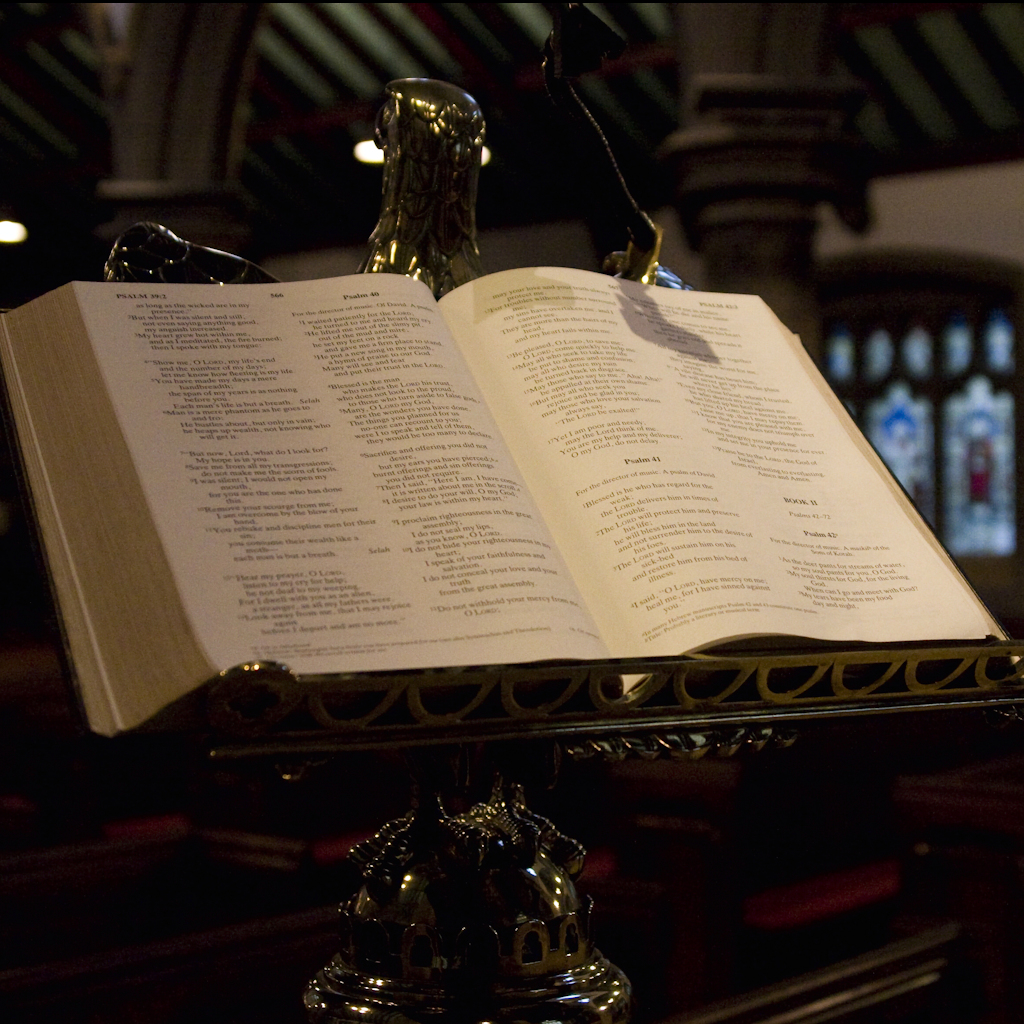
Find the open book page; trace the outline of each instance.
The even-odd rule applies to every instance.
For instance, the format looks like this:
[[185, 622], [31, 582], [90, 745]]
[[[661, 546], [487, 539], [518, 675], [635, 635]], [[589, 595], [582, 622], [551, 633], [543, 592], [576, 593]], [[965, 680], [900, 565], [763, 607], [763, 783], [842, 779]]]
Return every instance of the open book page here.
[[574, 585], [425, 286], [402, 277], [377, 275], [280, 285], [150, 287], [106, 284], [74, 285], [101, 369], [193, 629], [215, 665], [223, 667], [254, 658], [275, 658], [304, 673], [488, 663], [500, 649], [521, 660], [555, 656], [594, 657], [604, 653]]
[[[145, 514], [145, 502], [88, 342], [72, 289], [66, 286], [0, 317], [0, 342], [7, 397], [51, 581], [60, 606], [62, 624], [84, 710], [94, 731], [109, 734], [134, 725], [213, 670], [204, 652], [195, 645], [155, 531]], [[112, 585], [108, 571], [115, 562], [119, 565], [117, 585]]]
[[441, 299], [442, 307], [516, 456], [614, 656], [669, 655], [727, 638], [762, 633], [782, 633], [832, 640], [880, 642], [983, 637], [999, 630], [836, 402], [800, 347], [759, 298], [657, 289], [581, 271], [547, 268], [499, 273], [466, 285]]

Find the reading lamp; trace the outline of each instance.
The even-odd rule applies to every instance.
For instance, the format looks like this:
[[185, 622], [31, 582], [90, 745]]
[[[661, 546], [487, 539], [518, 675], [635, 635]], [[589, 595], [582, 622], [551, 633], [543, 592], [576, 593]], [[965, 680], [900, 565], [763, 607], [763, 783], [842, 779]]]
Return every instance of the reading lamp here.
[[[193, 725], [213, 735], [213, 757], [222, 760], [256, 758], [316, 759], [340, 751], [404, 747], [415, 782], [412, 808], [348, 854], [359, 880], [341, 903], [339, 953], [315, 976], [304, 996], [309, 1019], [319, 1024], [372, 1020], [571, 1021], [581, 1024], [616, 1024], [629, 1018], [632, 999], [629, 981], [593, 946], [590, 905], [574, 888], [585, 857], [581, 846], [527, 807], [521, 782], [527, 774], [555, 774], [560, 756], [686, 760], [791, 743], [797, 728], [841, 716], [966, 707], [1013, 711], [1024, 701], [1020, 645], [952, 643], [939, 647], [887, 645], [849, 649], [791, 647], [676, 658], [297, 677], [281, 664], [238, 665], [209, 684]], [[473, 209], [484, 121], [474, 100], [447, 83], [415, 80], [390, 83], [376, 133], [385, 155], [382, 207], [363, 270], [419, 276], [438, 295], [479, 274]], [[183, 241], [163, 227], [147, 224], [134, 227], [116, 243], [105, 272], [107, 280], [179, 280], [242, 283], [272, 279], [249, 261]], [[577, 118], [593, 152], [603, 141], [570, 82], [611, 44], [578, 4], [567, 4], [549, 43], [545, 69], [552, 95]], [[658, 263], [659, 232], [602, 159], [630, 244], [605, 262], [607, 271], [654, 285], [683, 286]], [[490, 781], [490, 798], [459, 814], [446, 810], [470, 774]], [[412, 203], [409, 197], [426, 194], [435, 201]]]

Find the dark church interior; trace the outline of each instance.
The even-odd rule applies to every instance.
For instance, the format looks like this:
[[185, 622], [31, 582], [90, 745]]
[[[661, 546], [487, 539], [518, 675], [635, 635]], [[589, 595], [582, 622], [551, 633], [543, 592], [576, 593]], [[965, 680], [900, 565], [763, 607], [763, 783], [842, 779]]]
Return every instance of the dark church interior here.
[[[0, 308], [11, 309], [71, 280], [99, 280], [113, 240], [132, 223], [155, 220], [195, 243], [243, 255], [284, 281], [356, 273], [380, 205], [381, 167], [355, 161], [353, 145], [371, 138], [386, 83], [398, 78], [446, 79], [473, 95], [484, 112], [490, 161], [481, 171], [477, 218], [484, 271], [544, 264], [594, 270], [627, 240], [593, 172], [546, 93], [541, 53], [559, 8], [585, 6], [625, 42], [619, 54], [579, 73], [577, 84], [638, 204], [665, 229], [662, 262], [701, 290], [760, 294], [804, 345], [1011, 638], [1024, 628], [1019, 482], [1021, 384], [1013, 361], [1014, 330], [1024, 322], [1024, 3], [458, 4], [0, 4], [0, 217], [26, 224], [25, 242], [0, 246]], [[1024, 1019], [1024, 730], [1018, 705], [953, 707], [938, 699], [910, 713], [823, 715], [761, 743], [740, 732], [660, 760], [613, 741], [588, 758], [526, 733], [494, 742], [525, 784], [529, 805], [588, 851], [578, 890], [593, 898], [595, 943], [633, 982], [636, 1024], [795, 1021], [1007, 1024]], [[298, 756], [214, 757], [208, 736], [143, 730], [108, 739], [85, 730], [63, 661], [59, 631], [14, 458], [4, 450], [0, 494], [0, 1020], [37, 1024], [287, 1024], [304, 1020], [302, 989], [338, 947], [338, 903], [354, 889], [349, 849], [410, 808], [410, 753], [398, 744]], [[941, 415], [978, 380], [1004, 402], [989, 519], [968, 521], [945, 460], [956, 444]], [[897, 403], [901, 422], [927, 408], [928, 443], [910, 452], [883, 433]], [[469, 772], [455, 803], [487, 798], [479, 773]]]

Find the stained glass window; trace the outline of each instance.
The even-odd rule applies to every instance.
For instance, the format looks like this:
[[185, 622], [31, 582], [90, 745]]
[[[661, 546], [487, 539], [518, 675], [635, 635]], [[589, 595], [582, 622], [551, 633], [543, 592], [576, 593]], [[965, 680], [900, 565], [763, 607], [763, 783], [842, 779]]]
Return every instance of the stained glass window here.
[[893, 360], [893, 345], [891, 336], [887, 330], [880, 328], [871, 332], [864, 345], [864, 378], [868, 381], [878, 381], [887, 377], [891, 369]]
[[1001, 304], [971, 306], [951, 300], [947, 302], [921, 302], [918, 307], [893, 316], [886, 326], [875, 310], [867, 310], [858, 324], [856, 316], [846, 317], [827, 335], [825, 374], [885, 462], [954, 554], [1005, 556], [1016, 551], [1015, 404], [1010, 382], [1015, 363], [1015, 334], [1012, 321]]
[[832, 380], [846, 383], [854, 380], [856, 372], [856, 350], [853, 336], [845, 324], [836, 324], [826, 342], [826, 352], [827, 376]]
[[864, 432], [925, 517], [935, 523], [934, 445], [933, 409], [931, 401], [926, 398], [914, 397], [906, 383], [898, 382], [892, 385], [884, 396], [866, 404]]
[[929, 378], [933, 371], [933, 346], [931, 334], [921, 325], [915, 325], [905, 336], [902, 343], [902, 361], [905, 372], [914, 379], [921, 380]]
[[944, 403], [942, 433], [944, 472], [945, 542], [952, 554], [1011, 554], [1015, 550], [1016, 534], [1014, 448], [1014, 398], [1008, 391], [994, 392], [990, 379], [981, 375], [970, 378], [963, 390], [949, 396]]
[[996, 309], [991, 312], [985, 325], [984, 339], [987, 367], [990, 372], [1002, 374], [1012, 373], [1015, 365], [1015, 343], [1013, 326], [1002, 309]]
[[956, 310], [949, 319], [943, 333], [944, 372], [946, 376], [953, 377], [963, 374], [970, 366], [973, 353], [973, 329], [962, 312]]
[[1024, 381], [1017, 378], [1016, 336], [1024, 319], [1024, 269], [1018, 265], [959, 254], [909, 252], [838, 257], [822, 268], [820, 300], [826, 317], [825, 375], [842, 401], [943, 542], [955, 556], [992, 610], [1019, 631], [1024, 629], [1024, 552], [1018, 542], [1022, 513], [1015, 467], [1024, 437], [1018, 437], [1017, 410], [1024, 407]]

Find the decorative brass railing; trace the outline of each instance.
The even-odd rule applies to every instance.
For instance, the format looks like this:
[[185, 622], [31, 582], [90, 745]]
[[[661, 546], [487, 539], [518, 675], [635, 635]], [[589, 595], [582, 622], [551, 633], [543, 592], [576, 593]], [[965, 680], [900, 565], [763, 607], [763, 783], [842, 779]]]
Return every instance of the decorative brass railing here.
[[989, 644], [899, 645], [733, 656], [696, 656], [642, 660], [515, 665], [338, 676], [297, 677], [281, 669], [235, 669], [207, 686], [208, 716], [223, 742], [217, 747], [221, 756], [325, 751], [540, 737], [558, 738], [581, 757], [615, 737], [624, 738], [626, 753], [693, 755], [700, 747], [679, 738], [714, 731], [717, 745], [730, 730], [742, 730], [750, 742], [779, 737], [800, 723], [829, 717], [972, 707], [1007, 710], [1024, 703], [1024, 643], [1000, 642]]

